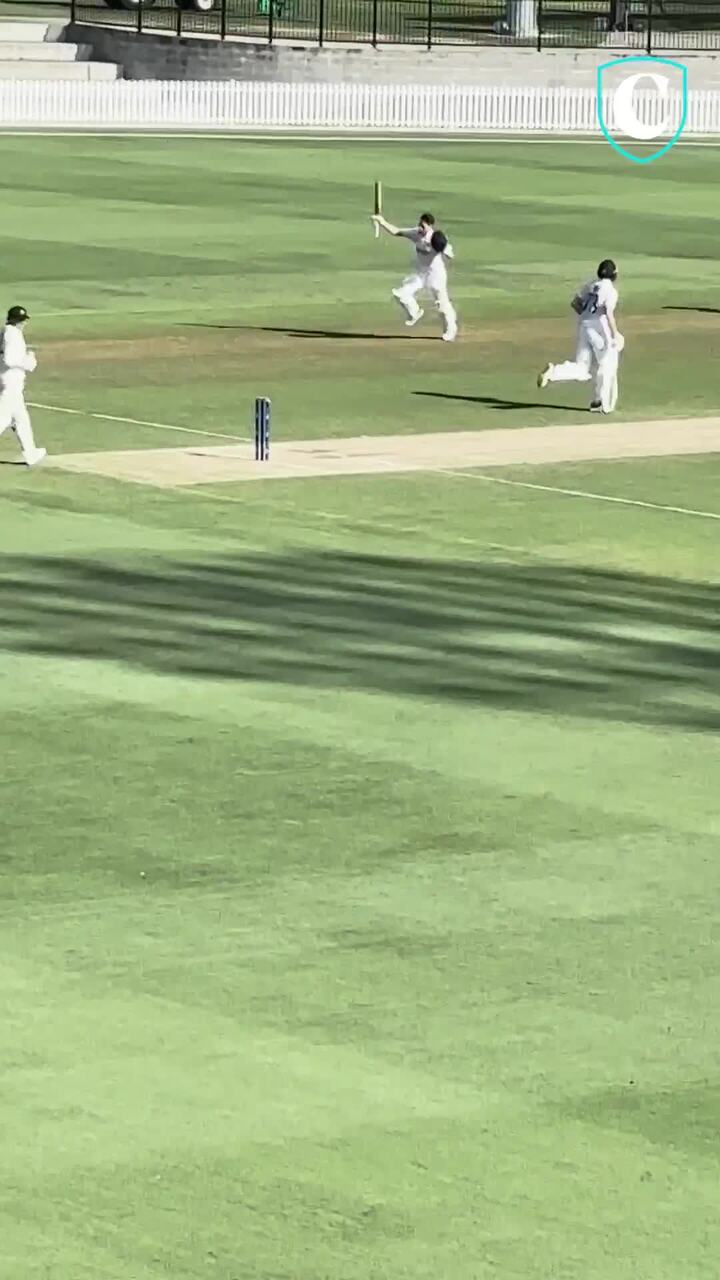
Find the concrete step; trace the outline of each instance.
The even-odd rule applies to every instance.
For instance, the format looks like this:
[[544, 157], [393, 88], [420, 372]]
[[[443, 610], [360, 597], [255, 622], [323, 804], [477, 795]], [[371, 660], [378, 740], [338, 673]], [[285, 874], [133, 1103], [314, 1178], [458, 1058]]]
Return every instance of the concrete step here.
[[86, 45], [55, 43], [56, 42], [38, 43], [25, 42], [21, 43], [1, 42], [0, 47], [0, 57], [3, 61], [70, 62], [86, 59], [90, 53], [90, 46]]
[[22, 21], [0, 21], [0, 44], [18, 42], [29, 42], [34, 43], [43, 42], [48, 39], [50, 31], [50, 23], [32, 20]]
[[116, 81], [119, 77], [119, 67], [114, 64], [88, 61], [71, 63], [25, 62], [7, 62], [0, 59], [0, 80], [51, 81]]

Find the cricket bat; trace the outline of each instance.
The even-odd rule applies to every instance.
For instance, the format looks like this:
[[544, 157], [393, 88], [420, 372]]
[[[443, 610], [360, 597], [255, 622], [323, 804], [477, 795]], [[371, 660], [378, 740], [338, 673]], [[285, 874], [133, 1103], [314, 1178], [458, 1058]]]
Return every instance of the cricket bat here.
[[[382, 186], [381, 182], [374, 182], [374, 215], [382, 215]], [[374, 225], [375, 231], [375, 238], [378, 238], [380, 233], [380, 229], [376, 222]]]

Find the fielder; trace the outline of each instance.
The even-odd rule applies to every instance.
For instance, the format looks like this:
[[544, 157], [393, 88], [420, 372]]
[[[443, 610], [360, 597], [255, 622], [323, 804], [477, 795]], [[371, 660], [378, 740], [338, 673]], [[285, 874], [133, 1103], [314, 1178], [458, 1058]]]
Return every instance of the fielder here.
[[411, 328], [425, 315], [417, 300], [417, 294], [424, 290], [429, 293], [444, 321], [443, 341], [452, 342], [457, 338], [457, 314], [448, 294], [446, 262], [454, 258], [454, 252], [443, 232], [435, 229], [435, 220], [432, 214], [425, 213], [420, 216], [417, 227], [401, 229], [386, 221], [382, 214], [373, 215], [374, 224], [393, 236], [405, 238], [415, 244], [415, 268], [392, 293], [406, 314], [406, 325]]
[[615, 315], [618, 299], [618, 291], [614, 284], [618, 273], [614, 261], [607, 259], [599, 264], [596, 279], [582, 286], [573, 297], [571, 305], [578, 317], [577, 343], [575, 360], [557, 364], [549, 363], [537, 378], [538, 386], [542, 388], [553, 382], [576, 381], [589, 381], [594, 375], [594, 392], [590, 407], [593, 412], [611, 413], [616, 407], [618, 395], [618, 372], [619, 354], [624, 349], [625, 341], [617, 326]]
[[29, 466], [34, 466], [45, 458], [47, 451], [36, 446], [29, 415], [24, 401], [24, 388], [26, 375], [37, 368], [35, 353], [27, 348], [23, 328], [29, 317], [27, 311], [22, 306], [13, 306], [9, 310], [5, 327], [0, 338], [0, 435], [10, 426], [14, 429], [21, 447], [25, 463]]

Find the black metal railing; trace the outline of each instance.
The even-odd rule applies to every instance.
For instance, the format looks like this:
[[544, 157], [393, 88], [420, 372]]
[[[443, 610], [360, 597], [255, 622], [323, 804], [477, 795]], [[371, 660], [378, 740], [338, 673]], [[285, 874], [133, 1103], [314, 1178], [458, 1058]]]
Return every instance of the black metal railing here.
[[179, 36], [210, 35], [220, 38], [243, 37], [270, 44], [279, 40], [301, 40], [320, 45], [337, 42], [426, 46], [451, 45], [527, 46], [535, 48], [594, 47], [656, 53], [720, 48], [720, 0], [471, 0], [178, 0], [121, 0], [123, 7], [110, 7], [101, 1], [70, 0], [73, 22], [125, 27], [138, 32], [172, 32]]

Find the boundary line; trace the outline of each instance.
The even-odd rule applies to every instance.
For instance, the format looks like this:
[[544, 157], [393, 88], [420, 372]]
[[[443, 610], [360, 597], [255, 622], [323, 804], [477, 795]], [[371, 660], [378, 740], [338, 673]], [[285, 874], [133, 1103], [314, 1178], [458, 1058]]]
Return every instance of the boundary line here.
[[[186, 127], [165, 132], [152, 127], [120, 128], [79, 126], [75, 129], [64, 127], [39, 129], [30, 127], [0, 127], [0, 137], [75, 138], [95, 138], [99, 137], [160, 139], [231, 139], [239, 141], [287, 141], [301, 139], [316, 141], [401, 142], [420, 140], [428, 144], [486, 143], [558, 144], [607, 146], [607, 140], [586, 134], [514, 133], [468, 133], [430, 137], [420, 131], [401, 129], [385, 132], [379, 129], [373, 131], [351, 128], [344, 130], [309, 130], [298, 127], [291, 131], [258, 126], [249, 132], [246, 125], [241, 131], [229, 126], [210, 129], [199, 127], [196, 131]], [[690, 147], [720, 148], [720, 138], [706, 135], [695, 139], [680, 140], [675, 144], [678, 149]]]
[[[525, 489], [603, 502], [714, 520], [720, 520], [720, 513], [716, 513], [628, 498], [510, 479], [505, 477], [492, 476], [485, 473], [473, 473], [469, 471], [443, 469], [441, 474], [460, 478]], [[599, 458], [594, 461], [600, 462], [612, 460]]]
[[193, 428], [189, 428], [171, 424], [135, 419], [131, 418], [51, 405], [27, 401], [29, 408], [60, 413], [116, 423], [134, 425], [168, 431], [244, 443], [248, 441], [249, 437], [239, 436]]

